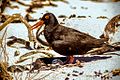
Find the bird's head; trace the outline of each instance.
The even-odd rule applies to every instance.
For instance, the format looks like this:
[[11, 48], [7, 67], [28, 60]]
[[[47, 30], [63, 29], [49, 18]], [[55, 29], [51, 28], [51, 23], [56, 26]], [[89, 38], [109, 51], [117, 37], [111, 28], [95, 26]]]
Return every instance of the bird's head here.
[[47, 14], [44, 14], [42, 18], [41, 18], [39, 22], [38, 22], [32, 26], [32, 30], [36, 28], [45, 24], [45, 26], [48, 25], [53, 25], [53, 26], [58, 24], [58, 22], [54, 14], [50, 13], [45, 13]]

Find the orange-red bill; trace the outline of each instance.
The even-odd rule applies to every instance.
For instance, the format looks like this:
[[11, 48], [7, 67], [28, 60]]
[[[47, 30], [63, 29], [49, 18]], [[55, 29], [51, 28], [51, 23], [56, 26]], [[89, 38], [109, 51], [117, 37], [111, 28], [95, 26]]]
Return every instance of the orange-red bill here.
[[35, 24], [31, 27], [32, 30], [38, 27], [43, 25], [45, 23], [43, 22], [45, 21], [41, 20]]

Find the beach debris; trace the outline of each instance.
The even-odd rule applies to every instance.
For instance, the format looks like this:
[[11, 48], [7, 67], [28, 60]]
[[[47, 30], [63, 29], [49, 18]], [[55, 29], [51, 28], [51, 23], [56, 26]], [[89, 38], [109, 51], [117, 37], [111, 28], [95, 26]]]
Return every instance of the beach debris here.
[[9, 66], [7, 69], [8, 71], [13, 73], [16, 72], [22, 72], [30, 69], [26, 66], [22, 65], [11, 65], [13, 66]]
[[30, 41], [35, 41], [34, 38], [35, 40], [33, 33], [33, 31], [31, 29], [31, 25], [19, 14], [14, 14], [8, 18], [4, 23], [0, 25], [0, 31], [4, 28], [10, 23], [16, 19], [18, 19], [22, 22], [24, 23], [28, 30], [28, 37]]
[[120, 76], [120, 68], [116, 69], [115, 69], [111, 71], [114, 77], [115, 76]]
[[104, 16], [101, 16], [97, 17], [97, 19], [108, 19], [108, 17]]
[[86, 18], [86, 16], [77, 16], [77, 18]]
[[14, 54], [14, 56], [19, 56], [20, 55], [20, 51], [16, 50]]
[[36, 59], [36, 61], [32, 63], [33, 67], [30, 71], [31, 72], [35, 70], [39, 70], [38, 71], [42, 69], [43, 71], [47, 65], [41, 60], [40, 59]]
[[[32, 13], [36, 12], [32, 10], [35, 8], [43, 8], [45, 6], [50, 6], [57, 7], [57, 5], [52, 2], [57, 0], [55, 0], [51, 1], [53, 0], [48, 0], [48, 2], [49, 3], [45, 2], [47, 0], [43, 1], [39, 0], [32, 0], [31, 4], [30, 4], [28, 9], [26, 11], [30, 13], [31, 12]], [[67, 3], [69, 3], [67, 1], [63, 0], [58, 0], [56, 1], [61, 1]], [[24, 3], [24, 5], [25, 5], [25, 4]]]

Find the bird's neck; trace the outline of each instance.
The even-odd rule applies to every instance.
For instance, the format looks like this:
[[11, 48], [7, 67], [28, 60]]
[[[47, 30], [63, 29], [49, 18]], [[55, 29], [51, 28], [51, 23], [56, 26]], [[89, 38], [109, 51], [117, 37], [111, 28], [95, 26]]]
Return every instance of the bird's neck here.
[[53, 36], [53, 32], [57, 29], [59, 24], [55, 25], [51, 24], [53, 25], [49, 24], [51, 25], [45, 25], [44, 30], [44, 35], [48, 43], [51, 44], [53, 40], [52, 38]]
[[49, 25], [46, 25], [44, 30], [48, 32], [52, 32], [57, 28], [57, 24], [56, 26]]

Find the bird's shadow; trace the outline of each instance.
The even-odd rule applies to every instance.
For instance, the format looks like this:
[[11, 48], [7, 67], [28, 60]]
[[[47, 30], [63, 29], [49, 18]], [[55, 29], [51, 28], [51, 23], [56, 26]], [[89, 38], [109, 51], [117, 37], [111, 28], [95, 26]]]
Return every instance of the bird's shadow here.
[[[82, 56], [84, 57], [74, 57], [74, 62], [72, 63], [76, 63], [76, 59], [77, 60], [84, 62], [88, 62], [100, 60], [108, 59], [112, 57], [113, 56], [98, 56], [86, 57]], [[60, 61], [65, 62], [67, 59], [67, 57], [55, 57], [51, 58], [38, 58], [41, 60], [45, 63], [48, 64], [52, 64], [53, 60], [57, 59], [58, 60], [62, 60]]]

